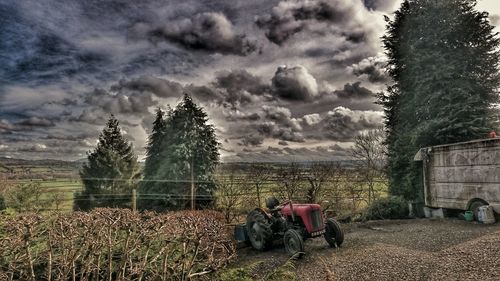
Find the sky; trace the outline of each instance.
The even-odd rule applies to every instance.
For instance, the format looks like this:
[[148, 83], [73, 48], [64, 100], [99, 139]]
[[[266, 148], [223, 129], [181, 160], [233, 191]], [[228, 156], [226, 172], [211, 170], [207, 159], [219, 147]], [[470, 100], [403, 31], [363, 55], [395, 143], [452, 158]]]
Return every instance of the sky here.
[[[221, 143], [221, 160], [250, 162], [279, 161], [325, 161], [346, 159], [355, 135], [380, 127], [383, 122], [383, 111], [375, 102], [377, 93], [391, 83], [384, 70], [385, 58], [380, 37], [385, 33], [384, 15], [391, 17], [401, 0], [304, 0], [286, 1], [264, 0], [188, 0], [180, 1], [158, 0], [0, 0], [0, 157], [75, 160], [83, 158], [95, 147], [99, 134], [110, 115], [114, 114], [120, 122], [124, 134], [133, 144], [139, 158], [143, 159], [156, 108], [174, 107], [187, 92], [205, 109]], [[500, 24], [500, 3], [496, 0], [479, 0], [478, 9], [489, 12], [492, 25]]]

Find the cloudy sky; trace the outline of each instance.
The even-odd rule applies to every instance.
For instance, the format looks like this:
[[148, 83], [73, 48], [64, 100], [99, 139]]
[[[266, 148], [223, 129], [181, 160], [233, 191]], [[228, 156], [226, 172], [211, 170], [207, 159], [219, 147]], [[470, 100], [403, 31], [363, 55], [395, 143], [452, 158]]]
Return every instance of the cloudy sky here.
[[[190, 93], [206, 110], [222, 145], [221, 153], [224, 161], [294, 161], [343, 159], [355, 134], [381, 126], [383, 115], [380, 107], [374, 104], [375, 94], [390, 82], [383, 70], [385, 60], [380, 38], [384, 33], [384, 15], [390, 16], [401, 0], [308, 0], [286, 1], [264, 0], [188, 0], [180, 1], [158, 0], [0, 0], [0, 156], [30, 159], [46, 158], [72, 160], [83, 158], [95, 144], [99, 133], [111, 113], [117, 116], [128, 139], [133, 142], [138, 155], [142, 158], [156, 107], [176, 106], [184, 92]], [[500, 4], [495, 0], [481, 0], [478, 9], [489, 11], [492, 24], [500, 23]]]

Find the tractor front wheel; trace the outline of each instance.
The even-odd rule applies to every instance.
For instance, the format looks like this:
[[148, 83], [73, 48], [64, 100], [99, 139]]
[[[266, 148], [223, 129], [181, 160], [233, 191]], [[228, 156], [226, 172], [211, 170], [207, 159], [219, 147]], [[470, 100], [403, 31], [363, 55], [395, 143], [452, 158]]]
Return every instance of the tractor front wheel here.
[[324, 235], [325, 239], [328, 243], [330, 246], [335, 248], [340, 246], [343, 242], [344, 238], [344, 234], [342, 229], [341, 228], [339, 223], [333, 219], [329, 218], [331, 219], [327, 219], [326, 226], [326, 231]]
[[291, 255], [299, 255], [299, 257], [303, 255], [304, 253], [304, 244], [303, 239], [299, 232], [297, 230], [293, 229], [289, 229], [285, 232], [284, 237], [284, 243], [286, 251]]
[[251, 244], [254, 249], [261, 251], [268, 249], [272, 245], [272, 241], [273, 235], [271, 228], [271, 224], [269, 221], [261, 211], [257, 209], [258, 210], [254, 210], [247, 215], [246, 225], [249, 238]]

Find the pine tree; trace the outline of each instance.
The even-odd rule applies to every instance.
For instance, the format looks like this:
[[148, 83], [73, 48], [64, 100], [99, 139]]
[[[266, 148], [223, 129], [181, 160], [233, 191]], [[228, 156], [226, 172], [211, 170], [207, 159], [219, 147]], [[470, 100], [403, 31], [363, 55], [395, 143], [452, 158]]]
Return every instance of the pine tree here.
[[97, 207], [130, 207], [131, 201], [131, 193], [134, 186], [134, 182], [140, 175], [138, 163], [131, 144], [124, 138], [119, 127], [119, 122], [112, 114], [111, 116], [102, 132], [101, 132], [97, 146], [94, 151], [87, 153], [87, 163], [84, 164], [80, 172], [80, 176], [82, 180], [84, 189], [82, 192], [75, 195], [74, 206], [74, 210], [88, 210]]
[[[156, 117], [153, 123], [152, 133], [150, 135], [148, 140], [148, 144], [146, 148], [146, 157], [144, 169], [144, 177], [149, 177], [155, 173], [161, 160], [160, 156], [161, 146], [162, 141], [164, 137], [166, 125], [165, 116], [165, 112], [158, 108], [156, 112]], [[146, 185], [149, 183], [145, 182], [144, 184]]]
[[466, 0], [437, 1], [433, 0], [405, 0], [395, 15], [394, 20], [388, 22], [387, 33], [383, 38], [384, 45], [389, 58], [388, 71], [395, 83], [379, 98], [386, 115], [387, 141], [389, 153], [389, 175], [391, 192], [411, 200], [420, 198], [422, 189], [421, 165], [413, 161], [414, 156], [420, 147], [470, 140], [483, 137], [490, 131], [496, 128], [497, 113], [492, 107], [498, 100], [498, 88], [500, 80], [498, 72], [498, 63], [500, 56], [498, 48], [500, 42], [488, 20], [488, 14], [475, 11], [476, 1]]
[[[159, 166], [161, 163], [162, 159], [160, 154], [163, 140], [165, 136], [166, 131], [166, 127], [165, 112], [161, 108], [157, 108], [155, 121], [153, 122], [153, 126], [152, 131], [148, 139], [148, 144], [146, 148], [146, 156], [143, 173], [144, 175], [144, 179], [149, 179], [142, 182], [140, 190], [154, 190], [156, 182], [149, 180], [153, 179], [158, 170]], [[150, 202], [148, 196], [145, 196], [144, 193], [140, 193], [138, 199], [138, 206], [142, 209], [147, 208], [147, 206]], [[167, 114], [170, 115], [171, 111], [169, 107]]]
[[[148, 146], [148, 155], [155, 153], [159, 154], [158, 164], [150, 165], [151, 169], [144, 177], [145, 185], [139, 190], [140, 209], [150, 209], [161, 211], [168, 209], [182, 209], [188, 207], [191, 190], [191, 179], [195, 180], [196, 196], [196, 205], [200, 207], [211, 203], [214, 186], [212, 175], [219, 160], [218, 143], [213, 125], [207, 124], [208, 120], [207, 115], [202, 108], [195, 104], [190, 96], [185, 94], [183, 99], [174, 110], [170, 112], [165, 120], [165, 126], [161, 134], [160, 148], [158, 153], [155, 146]], [[154, 139], [155, 130], [149, 139]], [[152, 196], [148, 194], [157, 194], [160, 196]]]

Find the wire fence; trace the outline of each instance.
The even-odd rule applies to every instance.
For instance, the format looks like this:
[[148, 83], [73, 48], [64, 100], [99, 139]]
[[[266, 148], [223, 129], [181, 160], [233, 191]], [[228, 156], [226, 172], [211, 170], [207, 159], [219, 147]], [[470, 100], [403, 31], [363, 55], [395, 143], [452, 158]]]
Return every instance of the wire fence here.
[[[44, 195], [37, 198], [37, 202], [48, 205], [65, 206], [69, 209], [77, 201], [85, 202], [96, 201], [116, 201], [131, 206], [136, 205], [138, 200], [148, 201], [146, 200], [195, 201], [213, 201], [223, 197], [229, 200], [240, 197], [247, 199], [252, 198], [262, 199], [273, 195], [278, 195], [281, 188], [285, 188], [287, 179], [281, 176], [270, 175], [260, 179], [247, 173], [240, 173], [231, 175], [217, 174], [211, 180], [170, 179], [129, 179], [105, 177], [94, 177], [46, 180], [35, 178], [31, 179], [0, 179], [0, 186], [2, 182], [11, 184], [32, 182], [41, 184], [40, 190]], [[367, 180], [363, 174], [349, 173], [340, 173], [321, 180], [303, 172], [295, 178], [302, 191], [302, 197], [298, 196], [288, 198], [296, 202], [305, 202], [305, 192], [312, 182], [321, 184], [321, 190], [329, 200], [336, 201], [348, 200], [355, 201], [367, 201], [369, 196], [366, 185], [376, 185], [380, 187], [375, 190], [379, 195], [387, 194], [386, 186], [387, 182], [383, 177], [377, 177]], [[102, 193], [85, 193], [83, 197], [78, 195], [85, 191], [84, 185], [88, 182], [97, 182], [105, 186], [112, 183], [117, 186], [124, 185], [129, 189], [134, 188], [137, 192], [119, 192], [107, 190]], [[213, 194], [200, 194], [196, 192], [199, 187], [207, 184], [214, 185]], [[152, 193], [143, 187], [153, 183], [160, 187], [164, 187], [166, 192], [158, 192]], [[220, 190], [228, 186], [238, 186], [239, 192], [232, 191], [228, 193]], [[169, 187], [178, 187], [183, 186], [175, 192], [169, 192]], [[195, 191], [189, 191], [189, 187], [192, 183], [195, 187]], [[50, 208], [44, 208], [44, 210], [59, 210], [58, 206], [56, 209]]]

